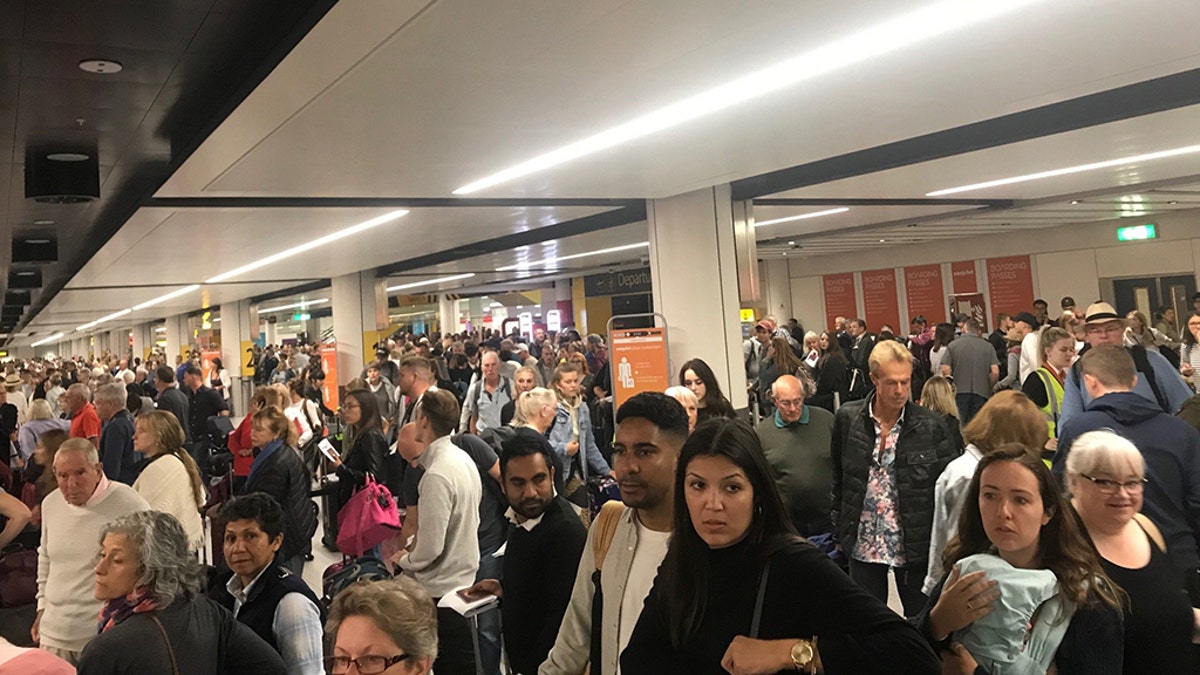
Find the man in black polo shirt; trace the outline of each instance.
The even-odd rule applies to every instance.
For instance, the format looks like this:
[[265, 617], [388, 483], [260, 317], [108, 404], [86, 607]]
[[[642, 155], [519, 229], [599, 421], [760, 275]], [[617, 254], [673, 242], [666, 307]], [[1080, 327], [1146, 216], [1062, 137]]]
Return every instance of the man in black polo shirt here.
[[187, 426], [191, 443], [189, 449], [203, 475], [207, 476], [210, 439], [207, 422], [211, 416], [229, 416], [228, 405], [223, 396], [211, 388], [203, 386], [203, 377], [201, 369], [193, 364], [189, 364], [184, 371], [184, 392], [187, 396], [189, 405]]
[[221, 509], [220, 520], [224, 522], [223, 553], [231, 571], [218, 575], [209, 589], [210, 598], [228, 609], [242, 622], [280, 653], [291, 675], [322, 675], [324, 671], [322, 655], [324, 612], [318, 599], [303, 580], [276, 562], [276, 555], [283, 542], [283, 514], [281, 506], [271, 497], [259, 491], [228, 501]]
[[506, 515], [511, 522], [503, 565], [503, 590], [498, 579], [485, 579], [465, 591], [468, 597], [476, 593], [503, 594], [502, 614], [505, 646], [512, 672], [524, 674], [535, 674], [553, 646], [570, 599], [578, 564], [588, 534], [573, 506], [554, 493], [554, 465], [548, 441], [534, 430], [520, 427], [502, 446], [500, 469], [509, 507]]

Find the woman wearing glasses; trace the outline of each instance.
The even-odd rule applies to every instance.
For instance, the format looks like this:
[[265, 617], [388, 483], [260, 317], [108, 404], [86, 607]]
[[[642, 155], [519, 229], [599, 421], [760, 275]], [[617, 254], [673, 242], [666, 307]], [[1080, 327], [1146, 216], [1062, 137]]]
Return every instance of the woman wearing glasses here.
[[1129, 603], [1124, 612], [1124, 674], [1151, 673], [1168, 675], [1200, 672], [1192, 642], [1200, 640], [1200, 611], [1192, 606], [1183, 590], [1180, 575], [1169, 559], [1162, 534], [1151, 520], [1140, 513], [1146, 480], [1144, 462], [1140, 451], [1128, 440], [1110, 431], [1096, 431], [1082, 434], [1072, 445], [1067, 461], [1067, 477], [1071, 500], [1101, 558], [1101, 564], [1108, 576], [1129, 595]]
[[392, 580], [355, 583], [334, 597], [326, 627], [326, 633], [333, 645], [332, 654], [326, 658], [327, 671], [335, 675], [350, 673], [352, 664], [357, 675], [425, 675], [430, 673], [438, 651], [436, 608], [428, 593], [414, 580], [408, 577], [398, 577]]

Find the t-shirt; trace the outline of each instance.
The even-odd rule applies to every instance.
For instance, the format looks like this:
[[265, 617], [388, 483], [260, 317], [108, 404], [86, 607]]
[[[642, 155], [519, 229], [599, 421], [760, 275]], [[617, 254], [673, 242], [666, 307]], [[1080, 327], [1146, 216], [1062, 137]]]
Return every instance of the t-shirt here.
[[73, 438], [84, 438], [99, 437], [101, 432], [101, 423], [92, 403], [86, 403], [82, 409], [72, 417], [70, 427], [69, 435]]
[[992, 386], [989, 375], [991, 366], [998, 366], [998, 360], [993, 346], [980, 336], [967, 334], [952, 341], [945, 349], [945, 353], [941, 365], [950, 367], [957, 394], [971, 393], [990, 398]]
[[[654, 581], [659, 567], [667, 551], [671, 533], [654, 531], [642, 525], [635, 515], [634, 519], [637, 529], [637, 545], [627, 580], [621, 604], [618, 635], [619, 643], [618, 652], [622, 651], [628, 643]], [[621, 669], [618, 665], [618, 675]]]

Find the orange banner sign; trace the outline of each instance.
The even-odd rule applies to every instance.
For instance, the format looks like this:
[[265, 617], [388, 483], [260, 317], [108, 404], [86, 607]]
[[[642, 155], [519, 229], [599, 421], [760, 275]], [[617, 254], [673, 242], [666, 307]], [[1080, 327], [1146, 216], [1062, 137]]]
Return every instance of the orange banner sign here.
[[910, 321], [915, 317], [924, 316], [931, 326], [946, 319], [941, 267], [940, 263], [904, 268], [908, 316]]
[[823, 276], [823, 287], [826, 317], [826, 328], [832, 328], [835, 324], [835, 319], [840, 316], [848, 320], [858, 316], [853, 273], [842, 273]]
[[610, 370], [615, 411], [626, 400], [638, 393], [646, 391], [664, 392], [671, 384], [667, 347], [666, 329], [662, 327], [652, 328], [613, 329], [610, 334]]
[[899, 305], [895, 270], [891, 269], [884, 269], [861, 272], [862, 281], [865, 319], [870, 332], [878, 332], [883, 325], [889, 325], [894, 333], [899, 330]]
[[976, 293], [978, 290], [975, 261], [960, 261], [951, 263], [952, 290], [954, 294]]
[[1020, 312], [1032, 311], [1034, 297], [1030, 256], [1024, 255], [986, 260], [989, 296], [993, 315], [1002, 312], [1014, 315]]
[[337, 357], [336, 344], [331, 343], [322, 345], [319, 352], [325, 376], [322, 391], [325, 406], [330, 410], [337, 411], [339, 403], [337, 369]]

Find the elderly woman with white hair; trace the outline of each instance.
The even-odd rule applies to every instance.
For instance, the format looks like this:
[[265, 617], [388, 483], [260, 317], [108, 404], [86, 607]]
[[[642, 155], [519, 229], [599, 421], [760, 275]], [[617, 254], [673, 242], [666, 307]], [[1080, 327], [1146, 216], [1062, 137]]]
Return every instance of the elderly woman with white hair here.
[[355, 583], [334, 597], [326, 627], [326, 633], [333, 646], [331, 655], [326, 658], [327, 672], [337, 675], [353, 672], [363, 675], [428, 675], [438, 654], [437, 610], [429, 594], [414, 580], [408, 577], [398, 577], [392, 580]]
[[1128, 594], [1129, 600], [1124, 613], [1124, 674], [1153, 673], [1157, 675], [1193, 675], [1200, 671], [1193, 642], [1200, 643], [1200, 609], [1193, 608], [1184, 590], [1182, 576], [1169, 560], [1163, 536], [1153, 522], [1140, 512], [1146, 483], [1145, 466], [1141, 453], [1130, 441], [1110, 431], [1093, 431], [1080, 436], [1071, 445], [1066, 471], [1071, 500], [1101, 558], [1101, 564], [1108, 576]]
[[19, 466], [23, 466], [35, 451], [41, 434], [51, 429], [69, 430], [70, 424], [68, 420], [58, 419], [54, 414], [50, 404], [46, 399], [35, 399], [30, 403], [27, 422], [19, 428], [18, 434], [20, 462]]
[[187, 534], [172, 515], [154, 511], [142, 511], [118, 518], [102, 530], [94, 587], [95, 597], [104, 603], [98, 618], [98, 635], [83, 650], [77, 671], [82, 675], [130, 673], [160, 673], [170, 675], [194, 675], [217, 673], [286, 674], [281, 656], [247, 626], [202, 593], [202, 571], [189, 549]]
[[684, 408], [689, 420], [689, 434], [693, 432], [696, 426], [699, 406], [699, 399], [691, 389], [681, 385], [675, 385], [666, 389], [664, 393], [669, 396], [677, 400]]

